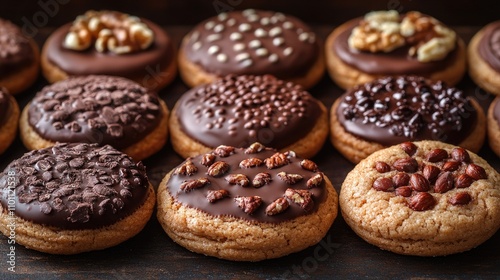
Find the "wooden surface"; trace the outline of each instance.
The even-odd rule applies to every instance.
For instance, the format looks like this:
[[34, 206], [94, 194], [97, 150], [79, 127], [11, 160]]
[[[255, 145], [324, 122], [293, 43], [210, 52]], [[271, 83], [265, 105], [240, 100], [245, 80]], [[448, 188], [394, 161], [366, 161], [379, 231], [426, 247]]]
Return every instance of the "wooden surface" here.
[[[340, 216], [336, 220], [324, 239], [318, 244], [300, 252], [282, 258], [255, 263], [235, 262], [227, 261], [192, 253], [174, 243], [164, 232], [153, 215], [143, 231], [133, 238], [114, 248], [71, 256], [50, 255], [26, 249], [20, 245], [16, 245], [16, 273], [8, 272], [7, 255], [9, 246], [5, 237], [0, 237], [0, 279], [56, 278], [79, 279], [100, 279], [104, 278], [129, 279], [162, 278], [166, 279], [183, 278], [204, 279], [208, 278], [225, 279], [254, 279], [258, 278], [275, 279], [287, 278], [304, 279], [330, 279], [389, 278], [406, 279], [410, 278], [487, 279], [499, 279], [500, 272], [500, 232], [482, 245], [468, 252], [444, 257], [420, 257], [404, 256], [380, 250], [357, 237]], [[338, 192], [346, 175], [354, 166], [345, 159], [327, 142], [319, 154], [313, 159], [331, 180]], [[174, 152], [168, 143], [159, 153], [144, 161], [152, 184], [157, 187], [162, 177], [171, 169], [183, 161]], [[329, 107], [342, 92], [325, 74], [321, 82], [309, 91]], [[467, 77], [458, 85], [470, 95], [475, 96], [485, 109], [493, 98], [478, 88]], [[187, 87], [177, 78], [174, 84], [161, 91], [160, 95], [171, 108]], [[0, 157], [0, 170], [4, 169], [8, 163], [22, 155], [26, 150], [18, 138], [8, 151]], [[42, 77], [25, 95], [18, 96], [19, 105], [24, 106], [46, 82]], [[500, 161], [485, 144], [480, 154], [500, 172]], [[189, 31], [189, 26], [167, 26], [166, 29], [178, 43], [184, 34]], [[456, 30], [467, 41], [479, 29], [475, 27], [461, 27]], [[334, 27], [322, 25], [314, 28], [323, 39]], [[40, 44], [49, 33], [50, 29], [44, 28], [37, 37]]]

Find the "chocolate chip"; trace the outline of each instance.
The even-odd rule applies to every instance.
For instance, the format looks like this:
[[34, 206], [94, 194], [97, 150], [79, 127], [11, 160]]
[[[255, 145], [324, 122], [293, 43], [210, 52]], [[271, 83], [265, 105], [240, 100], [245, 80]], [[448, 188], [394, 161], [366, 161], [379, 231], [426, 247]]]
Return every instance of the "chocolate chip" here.
[[74, 158], [76, 159], [72, 159], [69, 163], [69, 166], [73, 168], [79, 168], [83, 166], [85, 162], [84, 162], [83, 158]]
[[40, 211], [45, 214], [50, 214], [52, 212], [52, 208], [49, 203], [45, 202], [44, 202], [40, 204]]

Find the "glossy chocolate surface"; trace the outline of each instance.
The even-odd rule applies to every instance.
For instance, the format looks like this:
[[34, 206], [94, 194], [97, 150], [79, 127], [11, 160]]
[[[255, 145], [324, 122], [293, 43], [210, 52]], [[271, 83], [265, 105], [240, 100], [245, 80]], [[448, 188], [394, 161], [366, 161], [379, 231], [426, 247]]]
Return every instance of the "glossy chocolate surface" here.
[[34, 56], [32, 47], [28, 39], [24, 36], [19, 28], [10, 22], [2, 19], [0, 19], [0, 75], [7, 75], [33, 62]]
[[135, 164], [130, 157], [114, 149], [110, 146], [98, 147], [94, 144], [59, 144], [53, 147], [29, 152], [11, 163], [0, 175], [1, 204], [5, 211], [13, 211], [15, 215], [33, 223], [52, 226], [63, 229], [92, 229], [111, 225], [131, 214], [144, 203], [148, 193], [149, 184], [144, 166], [140, 163]]
[[490, 24], [485, 27], [483, 35], [479, 43], [478, 47], [478, 51], [480, 55], [495, 71], [500, 72], [500, 21], [498, 21]]

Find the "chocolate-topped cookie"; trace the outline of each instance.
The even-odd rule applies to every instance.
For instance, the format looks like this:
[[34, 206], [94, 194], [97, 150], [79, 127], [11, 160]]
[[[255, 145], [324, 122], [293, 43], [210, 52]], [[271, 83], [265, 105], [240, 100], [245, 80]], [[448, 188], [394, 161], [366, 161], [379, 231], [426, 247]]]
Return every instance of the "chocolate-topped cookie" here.
[[223, 13], [203, 21], [184, 37], [179, 54], [179, 65], [181, 77], [188, 85], [193, 87], [202, 84], [212, 82], [218, 77], [233, 74], [241, 75], [246, 74], [259, 75], [270, 74], [282, 79], [300, 84], [307, 88], [317, 83], [324, 73], [324, 65], [321, 47], [316, 36], [309, 27], [297, 18], [277, 12], [248, 9], [248, 10]]
[[243, 261], [255, 261], [280, 257], [306, 248], [317, 243], [326, 233], [332, 224], [337, 214], [337, 194], [331, 183], [314, 162], [298, 157], [293, 151], [281, 152], [265, 147], [259, 143], [255, 143], [246, 148], [238, 148], [222, 145], [208, 153], [189, 158], [166, 175], [158, 189], [158, 219], [169, 236], [176, 242], [192, 251], [225, 259]]
[[485, 90], [496, 95], [500, 95], [500, 21], [496, 21], [491, 23], [484, 27], [475, 34], [468, 45], [469, 74], [476, 84]]
[[74, 22], [64, 25], [53, 32], [45, 42], [42, 52], [42, 67], [43, 73], [47, 80], [52, 83], [63, 80], [71, 76], [94, 75], [108, 75], [119, 76], [131, 79], [149, 89], [158, 90], [166, 86], [175, 78], [177, 69], [175, 49], [170, 38], [163, 29], [152, 22], [146, 19], [115, 11], [89, 11], [77, 17]]
[[420, 140], [437, 140], [462, 146], [475, 152], [479, 151], [484, 141], [486, 128], [484, 112], [476, 101], [457, 88], [447, 86], [443, 81], [434, 82], [418, 76], [398, 76], [381, 78], [355, 87], [349, 90], [335, 101], [331, 109], [330, 120], [330, 134], [332, 143], [346, 158], [355, 163], [377, 150], [402, 142]]
[[12, 143], [16, 137], [20, 113], [20, 110], [16, 101], [14, 97], [13, 97], [8, 93], [7, 89], [0, 87], [0, 154], [2, 154]]
[[460, 81], [466, 70], [466, 57], [464, 44], [454, 31], [434, 18], [415, 11], [401, 14], [394, 10], [389, 11], [376, 11], [368, 13], [362, 18], [356, 18], [345, 23], [334, 30], [329, 36], [326, 43], [326, 52], [327, 64], [330, 75], [337, 84], [345, 89], [385, 76], [394, 75], [419, 75], [434, 80], [442, 80], [453, 86]]
[[4, 87], [13, 95], [23, 91], [32, 85], [35, 81], [38, 75], [40, 59], [38, 47], [33, 40], [22, 33], [21, 29], [9, 21], [0, 18], [0, 87]]
[[135, 163], [132, 158], [108, 145], [99, 148], [96, 144], [64, 143], [48, 148], [31, 151], [11, 163], [0, 175], [0, 186], [1, 196], [0, 231], [9, 237], [10, 224], [16, 223], [16, 242], [29, 248], [44, 252], [56, 254], [71, 254], [107, 248], [118, 244], [137, 234], [145, 225], [152, 213], [155, 200], [155, 193], [148, 180], [145, 169], [141, 162]]
[[486, 161], [475, 154], [460, 147], [436, 141], [421, 141], [419, 142], [405, 142], [376, 152], [359, 163], [347, 176], [342, 185], [339, 198], [342, 215], [347, 224], [364, 240], [382, 249], [405, 255], [430, 256], [448, 255], [469, 250], [481, 244], [493, 235], [500, 228], [500, 175]]
[[492, 150], [500, 157], [500, 97], [496, 97], [490, 105], [488, 110], [487, 123], [487, 127], [489, 144]]
[[326, 109], [322, 103], [314, 98], [299, 85], [277, 79], [270, 75], [260, 76], [244, 75], [240, 76], [230, 75], [217, 79], [209, 84], [199, 86], [188, 91], [178, 100], [173, 110], [170, 120], [170, 132], [172, 144], [175, 150], [184, 157], [192, 156], [207, 152], [221, 144], [239, 147], [245, 147], [257, 141], [280, 150], [293, 150], [301, 156], [311, 157], [320, 150], [328, 134], [328, 118]]
[[110, 76], [82, 76], [68, 79], [43, 88], [25, 108], [21, 118], [21, 137], [27, 149], [39, 149], [53, 145], [57, 142], [72, 142], [95, 143], [102, 145], [108, 144], [125, 152], [137, 160], [145, 158], [158, 151], [165, 144], [167, 136], [168, 110], [165, 104], [155, 93], [128, 79]]

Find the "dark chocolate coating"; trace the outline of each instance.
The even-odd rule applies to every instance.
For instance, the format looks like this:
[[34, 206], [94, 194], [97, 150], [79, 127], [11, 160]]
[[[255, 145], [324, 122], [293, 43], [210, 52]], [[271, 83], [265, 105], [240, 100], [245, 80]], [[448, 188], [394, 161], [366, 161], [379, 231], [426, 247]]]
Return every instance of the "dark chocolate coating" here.
[[365, 140], [388, 146], [407, 141], [426, 140], [437, 140], [454, 144], [458, 144], [468, 136], [477, 122], [477, 112], [463, 92], [455, 88], [446, 86], [443, 82], [433, 82], [417, 76], [399, 76], [382, 78], [353, 88], [340, 97], [341, 101], [336, 112], [339, 121], [346, 131]]
[[407, 45], [397, 48], [390, 52], [386, 53], [380, 52], [374, 53], [356, 50], [349, 47], [348, 40], [353, 29], [358, 25], [362, 18], [357, 18], [349, 21], [349, 27], [336, 38], [333, 44], [333, 49], [328, 51], [334, 51], [343, 62], [361, 71], [369, 74], [388, 75], [417, 74], [423, 75], [442, 70], [452, 64], [457, 57], [457, 47], [449, 53], [443, 60], [426, 62], [419, 62], [416, 57], [412, 57], [407, 53], [411, 46]]
[[11, 163], [0, 175], [1, 204], [5, 211], [12, 211], [15, 215], [33, 223], [52, 226], [63, 229], [93, 229], [111, 225], [131, 214], [143, 204], [148, 194], [149, 183], [146, 174], [145, 168], [140, 162], [136, 164], [129, 156], [109, 146], [99, 147], [95, 144], [65, 143], [48, 148], [31, 151]]
[[258, 75], [271, 74], [283, 79], [297, 77], [306, 74], [317, 59], [320, 53], [320, 47], [315, 35], [309, 27], [297, 18], [279, 13], [269, 11], [251, 10], [227, 12], [208, 19], [200, 23], [186, 36], [182, 46], [184, 52], [188, 60], [198, 65], [205, 71], [216, 75], [223, 76], [230, 74], [253, 74]]
[[[246, 154], [244, 148], [237, 148], [234, 153], [227, 157], [217, 156], [214, 161], [223, 161], [230, 165], [229, 171], [220, 177], [214, 177], [207, 174], [208, 167], [201, 164], [202, 155], [190, 158], [185, 161], [190, 161], [197, 167], [197, 172], [189, 176], [172, 172], [171, 176], [167, 183], [167, 190], [176, 200], [184, 205], [200, 210], [214, 216], [230, 216], [252, 221], [277, 223], [291, 220], [297, 217], [316, 211], [319, 206], [326, 196], [324, 180], [319, 186], [308, 189], [305, 184], [310, 178], [319, 172], [306, 170], [300, 166], [301, 159], [296, 157], [292, 154], [288, 155], [289, 163], [281, 167], [273, 169], [268, 169], [265, 164], [256, 167], [244, 168], [238, 166], [242, 160], [250, 158], [257, 158], [264, 160], [275, 154], [277, 150], [265, 149], [257, 153]], [[266, 215], [265, 211], [266, 207], [278, 198], [283, 197], [287, 187], [299, 190], [308, 190], [312, 195], [314, 206], [310, 211], [306, 211], [297, 204], [289, 200], [289, 208], [281, 213], [271, 216]], [[226, 176], [230, 174], [245, 174], [251, 182], [258, 173], [267, 173], [271, 175], [272, 181], [258, 188], [253, 187], [251, 183], [246, 187], [237, 184], [233, 185], [228, 183]], [[251, 214], [245, 213], [237, 204], [234, 199], [239, 196], [258, 196], [262, 198], [262, 204]], [[193, 180], [206, 177], [211, 182], [202, 188], [194, 189], [188, 192], [181, 190], [180, 185], [187, 180]], [[207, 191], [220, 189], [229, 191], [229, 196], [211, 203], [207, 199]], [[277, 174], [283, 172], [302, 175], [303, 179], [297, 183], [292, 185], [282, 180]]]
[[76, 142], [106, 144], [111, 145], [118, 149], [123, 149], [141, 140], [158, 125], [163, 115], [159, 99], [155, 93], [130, 80], [124, 78], [108, 76], [88, 76], [84, 77], [74, 77], [45, 87], [37, 94], [30, 104], [28, 115], [29, 125], [43, 138], [55, 142]]
[[478, 51], [480, 55], [495, 71], [500, 72], [500, 20], [492, 23], [485, 27], [484, 31], [483, 36], [480, 41], [478, 47]]
[[7, 75], [19, 69], [32, 63], [34, 59], [34, 53], [31, 45], [29, 39], [24, 36], [19, 28], [10, 22], [2, 19], [0, 19], [0, 75]]
[[206, 146], [214, 148], [222, 144], [240, 147], [244, 147], [256, 141], [280, 149], [285, 147], [297, 141], [309, 133], [322, 112], [317, 100], [299, 86], [292, 83], [279, 80], [270, 75], [262, 76], [239, 76], [231, 75], [219, 79], [210, 84], [198, 86], [185, 93], [179, 100], [176, 108], [176, 116], [183, 132], [192, 138]]

